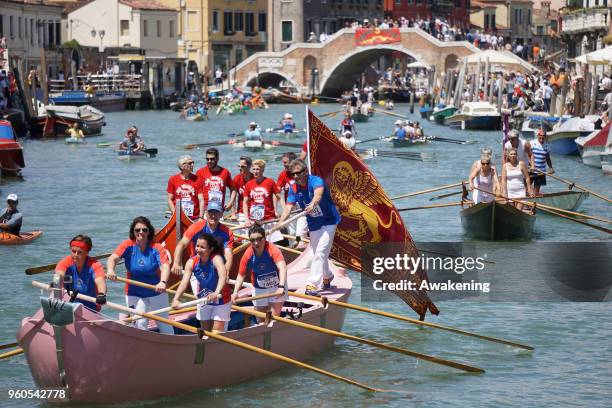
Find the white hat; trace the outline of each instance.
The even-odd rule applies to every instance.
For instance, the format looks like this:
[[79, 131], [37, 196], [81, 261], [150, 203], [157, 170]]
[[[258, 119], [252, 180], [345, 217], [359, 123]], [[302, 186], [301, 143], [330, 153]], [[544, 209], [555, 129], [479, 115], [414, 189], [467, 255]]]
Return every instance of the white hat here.
[[7, 196], [7, 201], [13, 201], [17, 202], [18, 200], [18, 196], [16, 194], [12, 193]]
[[284, 116], [284, 118], [292, 118], [292, 114], [288, 113], [287, 112]]
[[397, 120], [395, 123], [395, 125], [400, 125], [400, 127], [403, 123], [401, 120]]
[[249, 126], [257, 126], [257, 123], [255, 122], [251, 122], [250, 121]]

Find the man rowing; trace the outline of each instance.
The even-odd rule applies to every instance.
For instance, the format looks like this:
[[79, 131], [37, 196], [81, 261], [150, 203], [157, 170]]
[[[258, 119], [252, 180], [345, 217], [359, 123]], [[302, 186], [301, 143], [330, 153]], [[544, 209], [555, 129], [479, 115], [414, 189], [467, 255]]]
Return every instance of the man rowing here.
[[19, 235], [22, 224], [23, 218], [22, 213], [17, 209], [18, 203], [18, 196], [15, 194], [9, 194], [7, 197], [7, 207], [0, 215], [0, 231], [6, 232], [15, 235]]
[[305, 212], [310, 233], [310, 245], [314, 255], [306, 288], [306, 294], [318, 295], [320, 289], [330, 289], [333, 275], [329, 268], [328, 258], [332, 246], [337, 225], [340, 221], [340, 215], [331, 197], [330, 192], [323, 179], [317, 176], [308, 174], [308, 170], [304, 161], [297, 159], [291, 162], [290, 166], [295, 182], [291, 184], [287, 203], [279, 220], [280, 224], [287, 219], [294, 205], [298, 204]]
[[257, 123], [255, 122], [249, 122], [249, 127], [244, 133], [246, 141], [259, 141], [263, 142], [263, 138], [260, 130]]
[[284, 133], [294, 133], [296, 129], [296, 125], [294, 120], [292, 114], [288, 113], [286, 113], [283, 118], [280, 122], [281, 127]]
[[399, 140], [405, 140], [406, 138], [406, 131], [401, 120], [397, 120], [395, 123], [395, 128], [393, 133], [393, 137]]
[[126, 136], [119, 146], [119, 150], [135, 152], [142, 151], [146, 148], [143, 141], [137, 134], [137, 127], [131, 127], [126, 131]]
[[[218, 165], [219, 157], [219, 151], [215, 148], [208, 148], [205, 154], [207, 165], [195, 172], [199, 180], [204, 200], [204, 207], [208, 207], [208, 202], [215, 201], [220, 203], [221, 207], [227, 210], [231, 209], [232, 204], [236, 197], [236, 192], [232, 182], [231, 173], [225, 168]], [[230, 198], [226, 205], [225, 200], [226, 189], [230, 189]]]
[[180, 172], [170, 177], [167, 184], [168, 203], [168, 207], [171, 212], [175, 211], [176, 200], [180, 201], [182, 210], [190, 219], [195, 220], [202, 218], [204, 210], [204, 200], [199, 181], [197, 176], [193, 173], [194, 161], [190, 155], [180, 156], [177, 163]]
[[546, 136], [544, 128], [539, 128], [537, 132], [537, 140], [530, 142], [532, 155], [530, 178], [534, 186], [534, 195], [539, 195], [541, 186], [546, 185], [546, 172], [547, 164], [551, 174], [555, 172], [552, 165], [549, 143], [545, 142]]
[[[283, 209], [286, 204], [291, 184], [294, 183], [293, 177], [291, 174], [291, 170], [290, 166], [291, 162], [297, 158], [295, 153], [291, 152], [287, 152], [283, 154], [281, 162], [284, 168], [280, 173], [277, 180], [277, 185], [280, 191], [281, 205]], [[298, 240], [302, 238], [306, 238], [308, 233], [307, 226], [307, 221], [305, 216], [301, 216], [287, 226], [289, 234], [298, 237]]]
[[508, 141], [504, 145], [504, 152], [503, 163], [508, 162], [508, 151], [512, 148], [517, 149], [518, 161], [524, 162], [527, 167], [530, 168], [532, 161], [532, 155], [531, 146], [530, 142], [524, 140], [519, 137], [519, 133], [517, 129], [513, 129], [508, 132]]
[[239, 173], [234, 177], [232, 181], [237, 193], [237, 199], [233, 204], [230, 219], [237, 219], [241, 222], [244, 222], [243, 206], [242, 206], [244, 194], [244, 188], [247, 182], [254, 178], [251, 172], [252, 159], [248, 156], [241, 156], [238, 163]]
[[[277, 217], [276, 205], [280, 200], [280, 191], [276, 183], [270, 178], [264, 177], [265, 163], [263, 159], [254, 160], [251, 168], [254, 177], [245, 185], [243, 203], [243, 211], [246, 219], [245, 224], [248, 228], [255, 223], [265, 223]], [[278, 234], [272, 234], [267, 238], [272, 242], [276, 242], [283, 239], [282, 235]], [[266, 228], [270, 228], [271, 224], [267, 223]]]

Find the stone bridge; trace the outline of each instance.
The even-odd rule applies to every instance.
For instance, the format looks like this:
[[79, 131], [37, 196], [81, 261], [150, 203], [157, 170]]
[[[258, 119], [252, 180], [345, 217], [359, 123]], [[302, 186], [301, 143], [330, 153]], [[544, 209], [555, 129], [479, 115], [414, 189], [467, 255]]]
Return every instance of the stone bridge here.
[[422, 30], [415, 28], [400, 29], [401, 41], [393, 43], [367, 46], [356, 46], [355, 29], [346, 28], [336, 33], [323, 43], [303, 43], [295, 44], [280, 52], [261, 52], [251, 55], [230, 72], [240, 86], [245, 87], [255, 86], [257, 79], [262, 87], [277, 86], [282, 81], [292, 84], [299, 92], [305, 95], [311, 93], [312, 83], [312, 72], [315, 67], [318, 71], [318, 79], [315, 92], [322, 95], [337, 96], [343, 91], [351, 88], [356, 81], [367, 68], [381, 57], [400, 53], [406, 55], [410, 61], [420, 61], [434, 68], [437, 76], [448, 69], [456, 67], [458, 60], [465, 56], [478, 52], [477, 48], [465, 41], [442, 42]]

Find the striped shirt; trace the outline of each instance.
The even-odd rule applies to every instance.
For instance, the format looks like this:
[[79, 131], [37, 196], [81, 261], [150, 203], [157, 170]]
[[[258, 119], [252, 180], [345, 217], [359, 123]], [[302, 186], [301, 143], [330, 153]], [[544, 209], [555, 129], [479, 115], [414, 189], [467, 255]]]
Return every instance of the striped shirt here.
[[538, 171], [546, 172], [547, 161], [546, 160], [547, 155], [550, 153], [550, 148], [548, 143], [541, 144], [538, 140], [533, 140], [535, 141], [531, 141], [531, 145], [533, 156], [534, 162], [534, 166]]

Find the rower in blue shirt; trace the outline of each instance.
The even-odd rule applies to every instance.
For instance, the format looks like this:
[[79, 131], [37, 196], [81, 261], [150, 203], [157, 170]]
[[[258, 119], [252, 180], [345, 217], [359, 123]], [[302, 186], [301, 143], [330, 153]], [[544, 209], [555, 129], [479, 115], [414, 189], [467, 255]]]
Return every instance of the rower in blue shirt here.
[[403, 126], [402, 120], [398, 120], [394, 123], [396, 127], [394, 131], [393, 136], [399, 140], [405, 140], [406, 138], [406, 132]]

